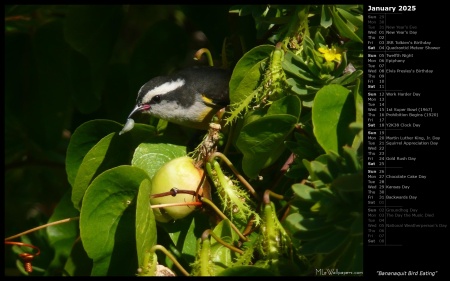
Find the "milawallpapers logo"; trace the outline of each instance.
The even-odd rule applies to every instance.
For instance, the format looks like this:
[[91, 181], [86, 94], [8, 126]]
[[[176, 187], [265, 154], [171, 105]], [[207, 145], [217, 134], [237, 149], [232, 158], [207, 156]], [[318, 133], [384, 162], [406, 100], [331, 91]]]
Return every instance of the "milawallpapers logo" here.
[[361, 272], [348, 272], [340, 271], [337, 269], [316, 269], [315, 272], [316, 276], [338, 276], [347, 275], [360, 276], [364, 274]]

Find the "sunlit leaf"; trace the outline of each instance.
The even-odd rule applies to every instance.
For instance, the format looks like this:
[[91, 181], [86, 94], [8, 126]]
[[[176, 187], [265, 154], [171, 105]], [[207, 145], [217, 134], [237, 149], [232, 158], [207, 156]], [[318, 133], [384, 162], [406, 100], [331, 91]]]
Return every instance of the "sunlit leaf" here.
[[140, 185], [137, 198], [136, 213], [136, 242], [138, 258], [138, 264], [141, 266], [147, 266], [143, 264], [144, 257], [156, 243], [157, 239], [157, 234], [156, 223], [154, 215], [150, 205], [149, 197], [151, 193], [151, 184], [150, 180], [144, 179]]
[[142, 181], [146, 180], [149, 181], [148, 175], [142, 170], [138, 168], [129, 166], [118, 166], [103, 173], [96, 178], [89, 187], [83, 200], [83, 205], [81, 209], [80, 222], [80, 233], [83, 245], [88, 255], [94, 261], [92, 272], [92, 276], [117, 275], [132, 275], [136, 272], [138, 265], [136, 247], [136, 209], [137, 197]]
[[254, 66], [259, 66], [261, 62], [269, 57], [271, 53], [275, 48], [273, 45], [261, 45], [254, 48], [248, 52], [239, 60], [234, 69], [232, 75], [230, 82], [230, 99], [231, 103], [235, 103], [245, 99], [236, 91], [237, 89], [243, 81], [246, 76], [251, 75], [255, 76], [253, 88], [250, 85], [244, 88], [253, 90], [257, 84], [259, 76], [252, 75], [259, 69]]
[[141, 143], [136, 149], [132, 161], [132, 165], [140, 168], [146, 171], [151, 179], [154, 175], [165, 163], [166, 163], [173, 159], [186, 155], [186, 147], [172, 144], [168, 143]]
[[314, 126], [314, 133], [318, 142], [325, 150], [340, 151], [343, 145], [351, 145], [354, 137], [349, 128], [350, 123], [355, 122], [355, 106], [353, 97], [348, 89], [342, 86], [333, 84], [325, 86], [319, 91], [317, 93], [314, 102], [314, 106], [312, 110], [312, 119]]

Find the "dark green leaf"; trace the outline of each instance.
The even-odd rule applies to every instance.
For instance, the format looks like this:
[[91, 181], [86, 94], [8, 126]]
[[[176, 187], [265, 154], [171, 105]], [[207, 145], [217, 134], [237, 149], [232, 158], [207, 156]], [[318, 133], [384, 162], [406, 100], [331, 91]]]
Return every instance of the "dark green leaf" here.
[[363, 176], [362, 172], [359, 172], [359, 173], [347, 175], [343, 175], [337, 178], [332, 182], [331, 187], [335, 189], [343, 192], [358, 191], [362, 190], [363, 186]]
[[88, 256], [83, 246], [81, 239], [77, 239], [74, 244], [70, 255], [64, 267], [64, 272], [63, 276], [89, 276], [91, 272], [93, 264], [91, 259]]
[[299, 250], [301, 254], [305, 255], [322, 254], [326, 254], [331, 253], [334, 249], [338, 248], [341, 244], [345, 242], [348, 237], [349, 233], [344, 231], [331, 231], [325, 236], [320, 240], [316, 240], [310, 241], [304, 244]]
[[270, 165], [277, 160], [285, 148], [284, 143], [285, 138], [293, 129], [300, 115], [301, 107], [299, 98], [295, 96], [287, 96], [272, 103], [265, 116], [248, 123], [242, 128], [239, 136], [236, 142], [237, 146], [244, 155], [243, 164], [244, 172], [250, 177], [256, 177], [259, 170]]
[[298, 118], [287, 114], [285, 115], [273, 115], [263, 117], [243, 127], [236, 144], [244, 156], [242, 164], [245, 174], [251, 178], [256, 178], [260, 170], [268, 163], [272, 163], [280, 156], [279, 147], [284, 148], [283, 142], [288, 134], [289, 135], [297, 122]]
[[74, 243], [79, 234], [78, 231], [79, 220], [75, 218], [79, 215], [79, 211], [74, 208], [71, 202], [71, 193], [67, 191], [58, 204], [48, 222], [49, 223], [65, 219], [71, 218], [75, 219], [72, 221], [47, 227], [46, 229], [50, 245], [55, 249], [55, 254], [53, 259], [47, 269], [47, 274], [52, 275], [59, 274], [63, 268], [71, 252]]
[[203, 231], [209, 228], [210, 226], [208, 217], [204, 213], [198, 212], [193, 212], [193, 216], [192, 214], [185, 218], [178, 220], [174, 223], [164, 223], [160, 225], [169, 235], [172, 242], [175, 247], [180, 254], [180, 259], [182, 258], [189, 264], [194, 262], [197, 251], [197, 239], [202, 236]]
[[360, 260], [363, 260], [363, 247], [362, 236], [357, 238], [352, 239], [345, 252], [341, 256], [336, 265], [340, 272], [353, 272], [354, 275], [362, 275], [363, 267], [362, 268], [363, 262]]
[[363, 235], [364, 227], [364, 222], [362, 214], [359, 214], [355, 219], [350, 228], [351, 232], [350, 234], [353, 236], [358, 236]]
[[71, 137], [71, 139], [67, 149], [66, 158], [66, 170], [69, 183], [73, 186], [79, 168], [85, 156], [93, 146], [94, 146], [104, 137], [110, 133], [120, 131], [123, 125], [113, 121], [107, 120], [92, 120], [80, 125], [74, 132]]

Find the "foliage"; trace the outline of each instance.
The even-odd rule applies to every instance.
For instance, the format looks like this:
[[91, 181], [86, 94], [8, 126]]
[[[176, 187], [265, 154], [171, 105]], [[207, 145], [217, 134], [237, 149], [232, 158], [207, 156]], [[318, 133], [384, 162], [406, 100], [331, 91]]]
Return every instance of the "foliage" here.
[[[363, 26], [362, 7], [358, 5], [292, 5], [194, 6], [20, 6], [5, 6], [6, 70], [5, 133], [6, 197], [11, 200], [6, 207], [6, 235], [59, 219], [79, 217], [79, 221], [73, 221], [21, 236], [22, 241], [40, 247], [41, 254], [33, 262], [33, 272], [26, 272], [20, 262], [16, 266], [22, 274], [70, 276], [85, 275], [105, 276], [156, 275], [156, 267], [163, 266], [176, 274], [232, 276], [314, 275], [317, 269], [336, 269], [356, 275], [362, 275], [362, 151], [362, 72]], [[139, 120], [131, 131], [119, 135], [140, 87], [152, 77], [170, 72], [190, 64], [205, 64], [204, 57], [197, 62], [191, 59], [199, 48], [208, 48], [215, 59], [213, 63], [233, 70], [229, 86], [231, 102], [224, 115], [218, 152], [210, 154], [199, 164], [211, 189], [211, 197], [196, 194], [198, 201], [188, 206], [196, 209], [185, 217], [165, 223], [156, 220], [149, 196], [155, 196], [153, 176], [173, 159], [195, 155], [200, 141], [195, 131], [152, 118]], [[27, 221], [24, 214], [12, 210], [11, 206], [25, 208], [33, 201], [59, 203], [39, 220]], [[17, 245], [12, 247], [10, 267], [15, 256], [25, 250]], [[20, 201], [14, 189], [27, 192], [36, 189]], [[209, 41], [192, 40], [202, 30]], [[165, 195], [178, 199], [177, 192], [169, 187]]]

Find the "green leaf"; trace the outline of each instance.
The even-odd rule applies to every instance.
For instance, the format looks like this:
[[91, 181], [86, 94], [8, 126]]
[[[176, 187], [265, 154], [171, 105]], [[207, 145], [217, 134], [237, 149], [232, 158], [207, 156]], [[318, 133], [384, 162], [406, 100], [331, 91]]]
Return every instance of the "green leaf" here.
[[361, 13], [357, 14], [351, 9], [358, 9], [358, 7], [354, 5], [336, 5], [336, 9], [339, 14], [344, 18], [350, 22], [355, 26], [360, 27], [362, 27], [364, 22], [363, 20], [363, 16]]
[[141, 143], [136, 149], [134, 153], [132, 161], [132, 165], [140, 168], [148, 172], [149, 178], [153, 178], [154, 174], [166, 163], [173, 159], [186, 155], [186, 147], [184, 146], [176, 145], [168, 143]]
[[79, 168], [72, 190], [72, 201], [78, 210], [80, 207], [81, 201], [87, 188], [94, 178], [105, 170], [121, 165], [131, 164], [132, 154], [137, 145], [145, 141], [151, 140], [155, 135], [154, 128], [150, 126], [142, 124], [135, 124], [135, 127], [129, 132], [120, 136], [118, 133], [111, 133], [99, 141], [85, 156]]
[[333, 23], [336, 27], [341, 36], [345, 37], [360, 43], [363, 43], [363, 41], [355, 32], [358, 30], [352, 30], [344, 21], [341, 17], [336, 9], [336, 8], [329, 7], [333, 19]]
[[285, 149], [284, 142], [286, 138], [291, 132], [298, 121], [300, 115], [301, 107], [299, 98], [295, 96], [287, 96], [272, 103], [266, 115], [251, 122], [243, 126], [236, 142], [236, 145], [243, 154], [243, 169], [248, 177], [255, 178], [261, 169], [274, 163]]
[[136, 248], [136, 236], [135, 232], [136, 224], [136, 205], [137, 197], [142, 181], [146, 180], [150, 181], [147, 174], [142, 170], [138, 168], [129, 166], [120, 166], [106, 171], [97, 177], [88, 188], [84, 197], [80, 218], [80, 233], [83, 245], [88, 255], [93, 261], [92, 276], [120, 275], [133, 275], [138, 267]]
[[[76, 219], [72, 221], [47, 227], [46, 230], [48, 237], [49, 243], [55, 251], [52, 262], [48, 265], [47, 272], [51, 275], [56, 272], [60, 272], [64, 267], [65, 263], [70, 255], [74, 243], [79, 234], [78, 233], [78, 227], [79, 221]], [[48, 222], [49, 223], [69, 218], [74, 218], [78, 216], [79, 212], [73, 206], [71, 202], [71, 192], [66, 192], [59, 202]]]
[[312, 118], [314, 129], [314, 133], [318, 142], [325, 151], [341, 151], [344, 145], [351, 145], [354, 137], [349, 128], [350, 123], [355, 122], [355, 108], [353, 96], [347, 88], [333, 84], [325, 86], [320, 90], [318, 91], [314, 100], [314, 106], [312, 110]]
[[331, 253], [334, 249], [338, 248], [341, 244], [345, 242], [348, 237], [349, 233], [344, 231], [339, 231], [335, 230], [330, 232], [325, 236], [322, 239], [318, 240], [309, 241], [300, 247], [299, 253], [303, 255], [326, 254]]
[[329, 10], [329, 9], [326, 8], [326, 5], [322, 5], [321, 16], [320, 25], [325, 28], [327, 28], [331, 26], [333, 22], [332, 20], [332, 16]]
[[289, 96], [284, 97], [273, 102], [269, 108], [267, 112], [266, 116], [288, 114], [298, 118], [300, 117], [301, 109], [301, 104], [300, 99], [296, 96], [289, 95]]
[[[214, 271], [216, 275], [225, 269], [232, 266], [233, 262], [233, 256], [231, 250], [223, 245], [219, 243], [211, 236], [210, 238], [211, 242], [211, 260], [214, 264]], [[233, 236], [237, 236], [234, 231], [232, 231], [229, 220], [222, 220], [219, 224], [215, 226], [213, 232], [218, 236], [225, 242], [233, 246]]]
[[303, 200], [313, 202], [318, 200], [318, 196], [320, 196], [320, 191], [309, 186], [299, 183], [292, 185], [292, 189], [295, 195], [302, 199]]
[[[364, 118], [364, 100], [362, 94], [360, 81], [358, 78], [356, 85], [356, 86], [353, 90], [354, 97], [355, 101], [356, 115], [356, 122], [358, 122], [360, 126], [361, 124], [362, 126], [358, 129], [363, 130]], [[350, 124], [356, 126], [357, 128], [357, 124]]]
[[320, 180], [325, 184], [330, 183], [333, 181], [333, 177], [329, 170], [328, 165], [322, 163], [318, 161], [311, 161], [310, 166], [313, 174]]
[[343, 86], [351, 84], [353, 82], [364, 73], [363, 72], [362, 70], [357, 70], [349, 74], [346, 74], [331, 81], [330, 84], [339, 84]]
[[337, 190], [345, 192], [355, 191], [359, 191], [362, 190], [363, 186], [363, 174], [364, 173], [360, 172], [355, 174], [343, 175], [337, 178], [332, 182], [331, 187]]
[[361, 275], [363, 270], [363, 264], [361, 260], [363, 257], [363, 249], [362, 234], [361, 237], [356, 238], [352, 239], [347, 248], [342, 254], [339, 260], [337, 261], [336, 268], [343, 272], [354, 272], [355, 275]]
[[[316, 82], [314, 78], [306, 65], [301, 65], [305, 63], [301, 62], [298, 62], [302, 59], [298, 58], [297, 60], [293, 60], [294, 55], [290, 55], [291, 52], [287, 52], [286, 55], [287, 58], [282, 62], [283, 70], [285, 71], [289, 74], [294, 76], [297, 80], [300, 79], [303, 83], [308, 82]], [[298, 66], [299, 63], [303, 68]], [[292, 82], [288, 82], [288, 83], [293, 84]], [[291, 59], [291, 61], [288, 60]]]
[[280, 154], [277, 150], [282, 145], [287, 135], [289, 135], [297, 122], [298, 118], [287, 114], [282, 115], [277, 115], [265, 116], [243, 127], [241, 131], [236, 144], [239, 149], [244, 155], [242, 165], [245, 174], [251, 178], [256, 178], [259, 172], [268, 162], [272, 162], [278, 158]]
[[204, 213], [198, 212], [192, 212], [194, 213], [185, 218], [178, 220], [174, 223], [165, 223], [159, 224], [168, 234], [172, 243], [179, 253], [179, 259], [184, 259], [187, 264], [190, 264], [194, 262], [197, 251], [197, 239], [202, 236], [203, 231], [211, 227], [210, 222], [208, 218]]
[[151, 193], [151, 181], [144, 179], [140, 185], [138, 194], [137, 198], [136, 213], [136, 242], [138, 258], [138, 263], [140, 267], [144, 267], [143, 261], [146, 253], [149, 253], [150, 249], [156, 244], [157, 238], [157, 233], [155, 217], [151, 208], [149, 201], [149, 197]]
[[347, 250], [350, 245], [351, 239], [349, 235], [344, 243], [343, 243], [338, 247], [334, 249], [331, 253], [324, 255], [323, 259], [320, 262], [320, 267], [323, 268], [331, 268], [329, 267], [335, 268], [340, 271], [342, 271], [342, 268], [339, 268], [335, 267], [337, 262], [341, 262], [340, 261], [343, 255]]
[[119, 123], [108, 120], [91, 120], [80, 125], [74, 132], [71, 137], [66, 154], [66, 171], [69, 183], [73, 186], [79, 168], [85, 156], [89, 151], [97, 142], [110, 133], [120, 131], [122, 127]]
[[241, 96], [237, 90], [238, 87], [242, 87], [240, 85], [248, 75], [254, 76], [258, 79], [251, 79], [247, 78], [246, 80], [253, 80], [254, 85], [252, 89], [250, 82], [246, 82], [247, 86], [246, 89], [254, 90], [256, 86], [259, 81], [259, 72], [259, 67], [262, 61], [263, 61], [270, 57], [270, 55], [275, 48], [273, 45], [261, 45], [254, 48], [249, 51], [240, 59], [236, 65], [233, 70], [232, 76], [230, 80], [229, 86], [230, 98], [231, 103], [236, 103], [240, 101], [246, 99]]
[[315, 159], [321, 152], [318, 148], [311, 139], [303, 134], [296, 134], [296, 141], [286, 141], [285, 143], [286, 147], [290, 149], [296, 156], [297, 161], [300, 160], [304, 159], [311, 160]]
[[231, 114], [227, 119], [227, 123], [231, 122], [237, 118], [241, 113], [245, 112], [249, 108], [251, 103], [258, 95], [258, 89], [256, 89], [260, 82], [261, 74], [261, 66], [259, 62], [253, 66], [247, 73], [247, 74], [237, 87], [232, 93], [230, 90], [230, 97], [231, 105], [230, 103]]
[[363, 235], [364, 227], [364, 222], [362, 214], [359, 214], [355, 219], [351, 226], [350, 230], [351, 232], [350, 234], [353, 236], [358, 236]]
[[358, 158], [357, 151], [353, 148], [346, 146], [343, 147], [342, 155], [345, 160], [347, 171], [347, 172], [352, 173], [353, 173], [357, 172], [361, 170], [361, 164], [359, 159], [358, 161]]

